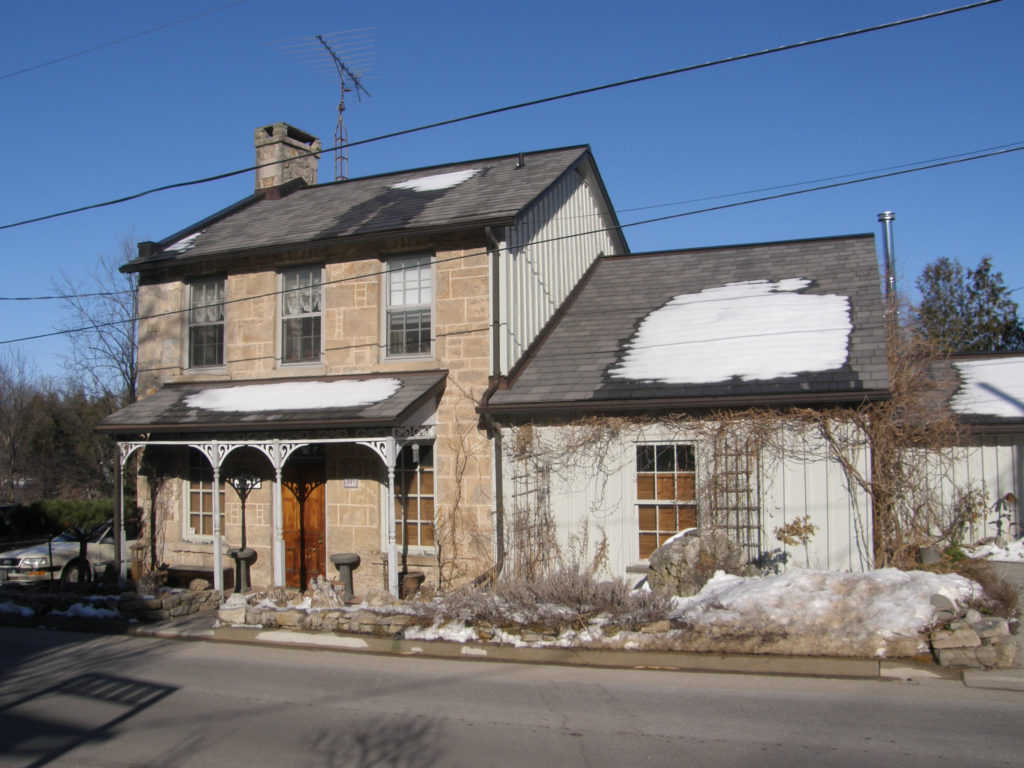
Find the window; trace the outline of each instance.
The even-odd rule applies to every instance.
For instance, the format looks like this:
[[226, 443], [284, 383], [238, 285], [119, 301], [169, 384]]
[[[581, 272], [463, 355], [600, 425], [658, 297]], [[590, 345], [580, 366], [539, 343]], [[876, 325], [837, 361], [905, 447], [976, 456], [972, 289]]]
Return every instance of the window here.
[[430, 253], [392, 258], [388, 260], [386, 308], [387, 356], [428, 355], [432, 353], [432, 304], [433, 300], [432, 277], [432, 258]]
[[281, 359], [283, 363], [318, 362], [321, 358], [322, 270], [318, 267], [306, 267], [282, 273], [282, 289], [281, 304], [282, 308]]
[[[188, 535], [209, 537], [213, 535], [213, 471], [205, 457], [193, 450], [190, 455], [187, 501], [188, 509]], [[220, 489], [220, 531], [224, 532], [224, 486], [222, 481]]]
[[225, 279], [219, 277], [200, 280], [192, 283], [190, 288], [188, 322], [189, 368], [224, 365], [224, 317]]
[[641, 558], [647, 559], [653, 551], [679, 530], [697, 526], [697, 516], [695, 486], [695, 457], [693, 445], [651, 444], [636, 446], [636, 493], [639, 528], [639, 553]]
[[405, 446], [399, 455], [395, 475], [396, 540], [399, 546], [422, 547], [434, 547], [434, 471], [431, 445], [419, 445], [418, 449], [414, 446]]

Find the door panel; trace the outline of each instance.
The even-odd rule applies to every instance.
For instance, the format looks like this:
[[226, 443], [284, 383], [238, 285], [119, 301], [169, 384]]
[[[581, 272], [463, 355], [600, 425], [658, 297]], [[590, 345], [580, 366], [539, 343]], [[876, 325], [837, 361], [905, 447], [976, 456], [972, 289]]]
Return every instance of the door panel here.
[[302, 461], [286, 464], [282, 477], [282, 531], [285, 549], [285, 580], [287, 585], [306, 588], [310, 579], [325, 574], [325, 534], [324, 527], [325, 505], [325, 470], [323, 461], [311, 462]]

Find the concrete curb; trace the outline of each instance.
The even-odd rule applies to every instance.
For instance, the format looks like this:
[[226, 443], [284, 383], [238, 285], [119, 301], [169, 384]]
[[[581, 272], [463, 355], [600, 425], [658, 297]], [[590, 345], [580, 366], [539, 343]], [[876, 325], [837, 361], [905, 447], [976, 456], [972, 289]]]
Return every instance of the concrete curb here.
[[929, 679], [957, 680], [961, 677], [957, 671], [911, 660], [888, 660], [803, 656], [781, 656], [569, 648], [524, 648], [476, 643], [463, 644], [440, 641], [422, 641], [349, 634], [252, 627], [222, 626], [211, 629], [196, 622], [189, 628], [167, 624], [139, 625], [129, 630], [131, 634], [168, 639], [184, 639], [384, 655], [420, 656], [427, 658], [499, 661], [503, 662], [630, 669], [864, 679], [918, 680]]

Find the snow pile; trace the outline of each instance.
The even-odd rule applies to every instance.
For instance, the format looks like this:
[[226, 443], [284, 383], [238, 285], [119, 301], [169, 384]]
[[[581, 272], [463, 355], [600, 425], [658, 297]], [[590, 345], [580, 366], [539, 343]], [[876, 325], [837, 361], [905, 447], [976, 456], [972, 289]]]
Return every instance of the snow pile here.
[[390, 188], [417, 191], [415, 192], [438, 191], [453, 188], [461, 184], [479, 173], [479, 169], [464, 170], [432, 175], [396, 183], [391, 185]]
[[1007, 543], [1004, 547], [997, 544], [986, 544], [975, 547], [966, 551], [970, 557], [1002, 562], [1024, 562], [1024, 538]]
[[962, 381], [962, 386], [951, 401], [951, 407], [958, 413], [1013, 418], [1024, 417], [1024, 357], [1014, 357], [957, 361], [954, 364]]
[[460, 643], [488, 641], [519, 647], [606, 647], [649, 650], [859, 657], [908, 657], [929, 650], [925, 634], [935, 620], [931, 597], [938, 593], [963, 606], [981, 588], [963, 576], [885, 569], [867, 573], [841, 573], [830, 571], [795, 569], [779, 575], [747, 578], [717, 573], [697, 596], [674, 598], [666, 618], [672, 623], [661, 631], [623, 631], [611, 625], [606, 616], [595, 617], [579, 630], [567, 630], [558, 635], [543, 635], [524, 627], [534, 624], [525, 616], [521, 632], [495, 626], [484, 634], [463, 621], [438, 621], [430, 627], [408, 626], [405, 637], [418, 640], [443, 640]]
[[979, 590], [975, 584], [962, 576], [890, 569], [857, 574], [817, 570], [794, 569], [783, 574], [761, 578], [744, 578], [718, 573], [696, 597], [677, 598], [670, 618], [682, 621], [711, 640], [711, 646], [720, 647], [720, 641], [743, 639], [753, 633], [761, 652], [785, 648], [787, 653], [863, 656], [905, 656], [928, 650], [922, 632], [932, 624], [934, 609], [929, 600], [938, 593], [961, 605]]
[[361, 380], [285, 382], [204, 389], [185, 398], [185, 404], [190, 407], [225, 412], [251, 412], [358, 407], [385, 401], [401, 388], [400, 380], [391, 378]]
[[712, 383], [739, 377], [744, 380], [765, 380], [839, 368], [847, 361], [848, 338], [852, 329], [848, 297], [833, 294], [823, 295], [800, 293], [810, 285], [810, 280], [795, 278], [772, 282], [764, 280], [731, 283], [694, 294], [681, 294], [645, 318], [629, 342], [621, 365], [611, 369], [611, 375], [624, 379], [683, 384]]

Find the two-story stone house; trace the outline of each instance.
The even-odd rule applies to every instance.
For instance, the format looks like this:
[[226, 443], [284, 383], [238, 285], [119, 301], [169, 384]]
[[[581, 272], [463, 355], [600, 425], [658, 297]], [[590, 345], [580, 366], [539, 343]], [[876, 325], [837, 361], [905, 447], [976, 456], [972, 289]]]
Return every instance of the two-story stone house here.
[[[140, 243], [138, 257], [122, 269], [139, 275], [139, 401], [109, 417], [100, 429], [117, 437], [123, 469], [141, 455], [138, 500], [147, 525], [147, 561], [210, 568], [220, 588], [228, 548], [248, 547], [256, 552], [252, 581], [258, 584], [305, 586], [313, 576], [330, 573], [329, 554], [352, 551], [363, 559], [355, 574], [357, 591], [383, 586], [395, 591], [402, 570], [426, 571], [428, 583], [459, 584], [484, 573], [493, 563], [496, 507], [500, 492], [500, 451], [481, 423], [477, 408], [491, 380], [513, 368], [596, 258], [628, 252], [589, 148], [582, 146], [491, 158], [317, 185], [318, 139], [280, 122], [256, 130], [257, 185], [253, 195], [160, 241]], [[245, 476], [254, 487], [243, 502], [235, 486]]]

